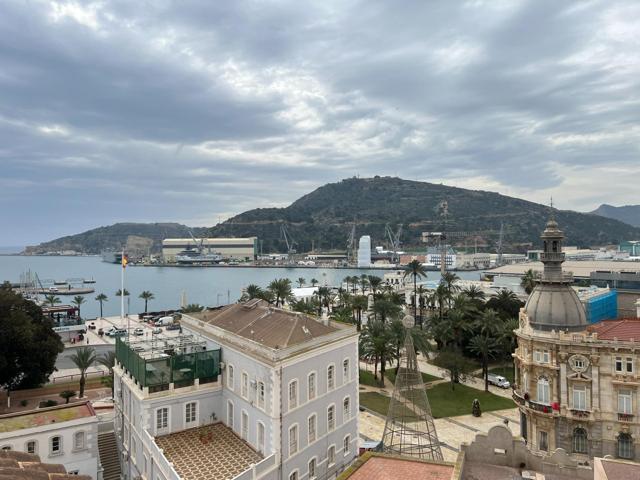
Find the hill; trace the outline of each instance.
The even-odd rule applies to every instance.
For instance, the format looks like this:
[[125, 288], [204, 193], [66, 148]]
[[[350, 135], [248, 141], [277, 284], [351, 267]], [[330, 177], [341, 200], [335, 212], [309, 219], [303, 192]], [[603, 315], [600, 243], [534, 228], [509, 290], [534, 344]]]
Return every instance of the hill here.
[[606, 204], [603, 204], [591, 213], [597, 215], [613, 219], [615, 219], [636, 227], [640, 227], [640, 205], [630, 205], [618, 207]]
[[[476, 191], [423, 182], [419, 182], [387, 177], [377, 177], [365, 179], [352, 178], [323, 186], [297, 200], [286, 208], [262, 208], [246, 211], [210, 229], [211, 236], [259, 236], [264, 252], [287, 251], [280, 230], [284, 223], [296, 242], [298, 251], [309, 251], [313, 248], [327, 250], [344, 250], [352, 225], [356, 223], [356, 236], [371, 234], [373, 245], [385, 244], [385, 224], [389, 223], [393, 230], [403, 223], [402, 244], [404, 248], [425, 246], [419, 242], [422, 231], [442, 231], [443, 225], [439, 206], [444, 199], [448, 206], [447, 231], [494, 231], [457, 241], [457, 245], [484, 246], [494, 249], [501, 224], [505, 225], [504, 243], [511, 249], [524, 250], [528, 247], [539, 244], [539, 237], [550, 214], [549, 207], [524, 200], [484, 191]], [[555, 215], [567, 237], [567, 244], [583, 246], [605, 245], [640, 236], [640, 230], [619, 221], [584, 213], [555, 210]]]
[[192, 228], [176, 223], [118, 223], [113, 225], [100, 227], [75, 235], [67, 236], [26, 248], [25, 253], [32, 254], [54, 251], [72, 250], [88, 254], [98, 254], [104, 251], [117, 251], [128, 245], [128, 251], [135, 249], [143, 249], [145, 254], [150, 247], [152, 253], [160, 251], [163, 238], [169, 237], [189, 237], [189, 230], [193, 231], [194, 235], [203, 235], [207, 229], [201, 228]]

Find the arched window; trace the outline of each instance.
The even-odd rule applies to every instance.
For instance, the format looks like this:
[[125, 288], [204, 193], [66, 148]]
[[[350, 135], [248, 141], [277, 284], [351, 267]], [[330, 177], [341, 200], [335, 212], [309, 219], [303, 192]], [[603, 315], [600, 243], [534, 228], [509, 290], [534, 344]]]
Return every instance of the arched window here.
[[545, 377], [539, 377], [537, 384], [537, 402], [545, 404], [550, 404], [550, 389], [549, 380]]
[[82, 431], [74, 433], [74, 449], [77, 450], [81, 450], [85, 448], [85, 433]]
[[327, 369], [327, 389], [330, 390], [334, 389], [335, 383], [335, 367], [334, 365], [330, 365]]
[[573, 435], [573, 452], [578, 453], [587, 454], [587, 433], [585, 429], [581, 427], [579, 427], [574, 430]]
[[633, 448], [633, 441], [631, 435], [627, 433], [620, 433], [618, 437], [618, 448], [617, 456], [621, 458], [629, 459], [633, 459], [634, 455]]
[[350, 403], [350, 399], [351, 398], [347, 397], [343, 400], [343, 421], [345, 422], [350, 419], [351, 414]]
[[233, 365], [229, 364], [227, 367], [227, 387], [232, 390], [234, 390], [234, 369]]

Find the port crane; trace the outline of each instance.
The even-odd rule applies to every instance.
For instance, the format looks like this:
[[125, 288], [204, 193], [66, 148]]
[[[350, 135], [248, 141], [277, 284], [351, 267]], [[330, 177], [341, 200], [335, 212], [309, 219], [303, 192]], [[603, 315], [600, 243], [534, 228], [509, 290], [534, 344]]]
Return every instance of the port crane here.
[[197, 240], [191, 230], [189, 230], [189, 233], [195, 245], [198, 252], [201, 256], [204, 252], [204, 238], [200, 239], [200, 241]]
[[293, 239], [288, 231], [286, 224], [281, 224], [280, 231], [283, 238], [287, 247], [287, 253], [291, 261], [292, 259], [292, 255], [297, 253], [295, 247], [298, 243]]
[[392, 252], [392, 263], [399, 263], [399, 258], [398, 253], [400, 245], [400, 238], [402, 234], [403, 224], [399, 224], [398, 228], [395, 234], [393, 232], [388, 222], [385, 226], [385, 233], [389, 240], [390, 248]]
[[356, 255], [356, 225], [354, 220], [354, 222], [347, 240], [347, 263], [355, 263]]

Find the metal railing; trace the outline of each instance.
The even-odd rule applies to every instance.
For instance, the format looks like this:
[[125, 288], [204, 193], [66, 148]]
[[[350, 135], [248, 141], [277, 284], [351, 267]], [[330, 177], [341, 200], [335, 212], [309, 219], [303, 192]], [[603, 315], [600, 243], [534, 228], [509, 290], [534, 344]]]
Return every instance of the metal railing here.
[[540, 403], [530, 400], [529, 399], [528, 407], [536, 411], [548, 414], [552, 414], [553, 413], [552, 406], [547, 404]]
[[[57, 376], [51, 379], [50, 383], [63, 383], [72, 381], [75, 379], [79, 379], [81, 375], [78, 373], [76, 374], [71, 374], [67, 375]], [[102, 377], [108, 375], [108, 371], [100, 370], [101, 371], [86, 372], [85, 375], [86, 378], [93, 377]]]
[[518, 404], [522, 406], [525, 404], [525, 400], [524, 396], [519, 394], [516, 390], [513, 390], [512, 395], [513, 400]]
[[618, 413], [618, 421], [628, 422], [632, 422], [634, 418], [634, 414], [624, 413]]

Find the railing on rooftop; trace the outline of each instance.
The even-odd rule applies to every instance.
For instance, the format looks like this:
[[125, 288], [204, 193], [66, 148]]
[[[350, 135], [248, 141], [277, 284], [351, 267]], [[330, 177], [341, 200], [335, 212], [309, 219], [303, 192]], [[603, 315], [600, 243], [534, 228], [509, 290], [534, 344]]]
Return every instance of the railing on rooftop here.
[[148, 387], [151, 392], [169, 389], [169, 384], [173, 383], [176, 388], [192, 385], [197, 378], [202, 383], [216, 382], [219, 374], [220, 358], [220, 349], [181, 354], [163, 354], [157, 358], [144, 359], [126, 342], [117, 336], [116, 341], [116, 357], [118, 361], [135, 379], [142, 388]]

